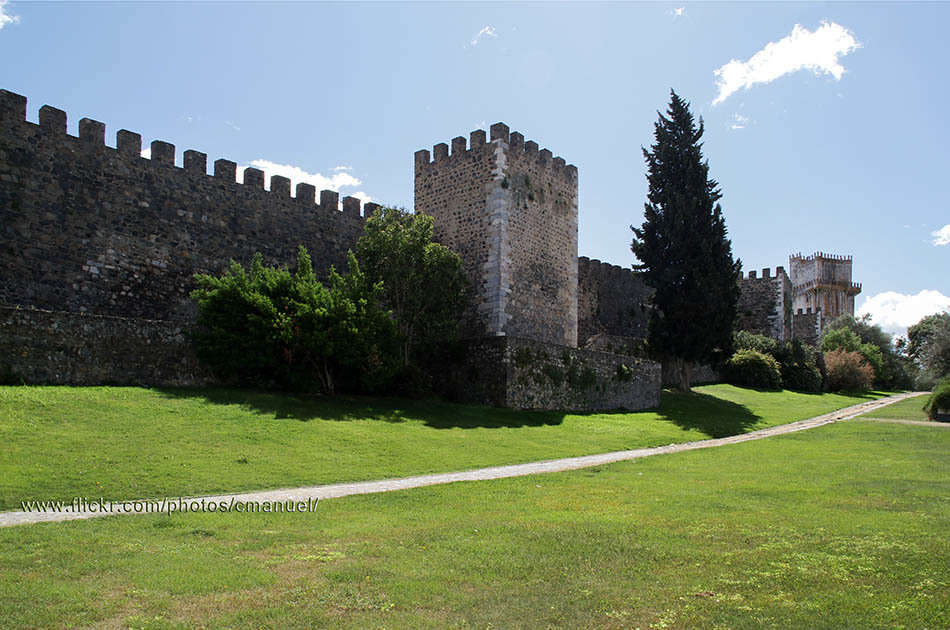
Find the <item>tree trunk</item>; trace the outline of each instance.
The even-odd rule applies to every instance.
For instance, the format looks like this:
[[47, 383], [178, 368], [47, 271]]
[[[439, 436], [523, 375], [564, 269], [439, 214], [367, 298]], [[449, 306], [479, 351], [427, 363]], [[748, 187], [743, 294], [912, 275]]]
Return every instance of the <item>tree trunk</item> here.
[[684, 392], [690, 392], [691, 390], [690, 386], [691, 378], [691, 362], [684, 360], [680, 360], [680, 389]]

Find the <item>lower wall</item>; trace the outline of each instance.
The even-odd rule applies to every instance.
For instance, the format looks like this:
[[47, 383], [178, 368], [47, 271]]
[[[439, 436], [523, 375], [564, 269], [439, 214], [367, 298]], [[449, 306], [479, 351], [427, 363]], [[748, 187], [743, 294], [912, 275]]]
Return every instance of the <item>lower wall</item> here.
[[[691, 385], [697, 385], [722, 382], [722, 376], [714, 366], [703, 364], [693, 364], [691, 374]], [[664, 387], [678, 387], [680, 383], [679, 365], [671, 362], [662, 364], [662, 383]]]
[[609, 410], [615, 409], [638, 410], [658, 407], [661, 387], [661, 368], [656, 362], [612, 353], [581, 349], [511, 337], [495, 337], [470, 341], [466, 345], [465, 358], [452, 381], [455, 396], [463, 400], [521, 409], [544, 409], [572, 411]]
[[157, 320], [135, 319], [9, 307], [0, 307], [0, 370], [9, 370], [30, 384], [57, 384], [80, 385], [111, 384], [148, 385], [198, 385], [212, 383], [214, 379], [208, 370], [199, 363], [180, 324]]

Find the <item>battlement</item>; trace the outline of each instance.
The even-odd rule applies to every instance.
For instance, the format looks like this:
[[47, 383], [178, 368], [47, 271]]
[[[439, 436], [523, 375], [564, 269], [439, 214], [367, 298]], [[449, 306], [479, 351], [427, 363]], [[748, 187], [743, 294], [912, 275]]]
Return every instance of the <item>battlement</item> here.
[[753, 270], [748, 272], [744, 272], [740, 278], [740, 280], [757, 280], [768, 279], [773, 280], [782, 276], [787, 275], [783, 266], [776, 266], [774, 276], [771, 272], [771, 268], [763, 268], [761, 271], [761, 276], [759, 276], [757, 271]]
[[843, 290], [850, 293], [851, 292], [856, 295], [860, 293], [862, 289], [862, 284], [854, 282], [844, 282], [840, 283], [830, 282], [823, 282], [812, 280], [794, 285], [795, 292], [802, 292], [814, 289], [832, 289]]
[[788, 256], [790, 261], [803, 262], [808, 262], [820, 260], [824, 261], [843, 262], [851, 262], [854, 258], [850, 255], [840, 255], [817, 252], [806, 257], [799, 253]]
[[364, 229], [365, 217], [378, 206], [327, 189], [318, 194], [314, 185], [275, 175], [265, 182], [265, 173], [254, 167], [242, 168], [243, 181], [238, 181], [238, 163], [222, 158], [209, 163], [207, 153], [191, 149], [179, 153], [174, 144], [158, 139], [151, 142], [144, 158], [142, 134], [120, 128], [115, 134], [115, 147], [106, 146], [106, 124], [91, 118], [79, 119], [75, 136], [68, 133], [66, 111], [46, 105], [38, 109], [38, 123], [28, 122], [26, 97], [0, 89], [0, 225], [5, 225], [9, 242], [18, 246], [0, 249], [0, 266], [8, 271], [7, 281], [0, 285], [0, 304], [82, 313], [187, 323], [193, 320], [195, 305], [188, 295], [195, 286], [195, 274], [219, 274], [234, 260], [246, 265], [259, 252], [267, 265], [294, 265], [299, 244], [308, 247], [315, 271], [322, 276], [333, 266], [341, 270]]
[[39, 125], [26, 121], [27, 97], [0, 88], [0, 124], [23, 124], [49, 137], [62, 136], [65, 148], [78, 139], [86, 149], [97, 147], [127, 159], [148, 161], [159, 167], [181, 172], [213, 177], [216, 181], [265, 191], [277, 196], [291, 198], [303, 206], [328, 212], [339, 211], [351, 216], [369, 216], [380, 204], [368, 203], [363, 209], [361, 199], [350, 196], [344, 197], [341, 206], [338, 191], [320, 190], [320, 202], [316, 202], [316, 190], [313, 185], [299, 182], [291, 196], [291, 180], [277, 174], [270, 178], [269, 189], [265, 187], [265, 173], [250, 166], [243, 170], [243, 182], [237, 182], [237, 163], [222, 158], [215, 161], [213, 175], [207, 173], [207, 154], [190, 149], [183, 151], [181, 168], [176, 166], [176, 146], [158, 139], [151, 142], [149, 157], [142, 156], [142, 135], [123, 129], [116, 131], [115, 148], [106, 145], [106, 124], [89, 118], [82, 118], [78, 124], [79, 136], [72, 136], [67, 133], [67, 112], [45, 104], [39, 109]]
[[632, 269], [623, 267], [584, 256], [579, 256], [578, 261], [579, 273], [582, 268], [584, 273], [593, 274], [598, 274], [602, 276], [612, 275], [617, 276], [631, 275], [634, 273]]
[[516, 132], [511, 132], [506, 124], [500, 122], [490, 126], [490, 141], [484, 130], [475, 130], [471, 132], [468, 141], [462, 136], [451, 139], [451, 151], [448, 143], [435, 144], [431, 153], [426, 148], [415, 152], [415, 163], [417, 167], [435, 165], [450, 161], [470, 159], [473, 153], [483, 152], [488, 147], [503, 145], [507, 147], [509, 157], [522, 159], [535, 162], [543, 168], [549, 168], [556, 172], [562, 172], [576, 181], [578, 172], [576, 166], [567, 163], [563, 158], [554, 156], [547, 148], [539, 150], [538, 142], [525, 141], [523, 134]]

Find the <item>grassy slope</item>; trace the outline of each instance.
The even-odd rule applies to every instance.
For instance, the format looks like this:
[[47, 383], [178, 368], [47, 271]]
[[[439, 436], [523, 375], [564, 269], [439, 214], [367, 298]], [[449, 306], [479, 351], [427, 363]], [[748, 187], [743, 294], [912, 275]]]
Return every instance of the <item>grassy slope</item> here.
[[910, 420], [928, 421], [929, 419], [923, 409], [929, 397], [925, 395], [906, 399], [889, 405], [873, 412], [864, 415], [869, 417]]
[[152, 390], [137, 388], [0, 387], [0, 510], [19, 509], [22, 500], [70, 500], [75, 497], [123, 499], [181, 496], [403, 476], [596, 453], [729, 435], [806, 418], [859, 402], [855, 397], [764, 392], [717, 385], [698, 388], [694, 395], [664, 393], [662, 405], [657, 412], [596, 414], [515, 411], [444, 403], [386, 399], [307, 399], [235, 390], [193, 389]]
[[858, 421], [722, 448], [663, 456], [568, 473], [444, 486], [321, 502], [315, 515], [189, 514], [112, 518], [0, 530], [0, 622], [5, 627], [101, 624], [108, 627], [163, 628], [193, 627], [582, 628], [944, 628], [950, 626], [950, 457], [950, 431]]

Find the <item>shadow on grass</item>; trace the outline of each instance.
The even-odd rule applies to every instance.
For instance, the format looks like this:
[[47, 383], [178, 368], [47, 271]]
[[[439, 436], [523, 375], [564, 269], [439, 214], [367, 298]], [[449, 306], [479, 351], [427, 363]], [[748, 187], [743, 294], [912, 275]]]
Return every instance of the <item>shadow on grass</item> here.
[[681, 428], [697, 430], [713, 438], [727, 437], [744, 433], [750, 430], [762, 418], [749, 410], [746, 406], [698, 392], [684, 393], [665, 389], [661, 396], [661, 404], [657, 412], [661, 419], [671, 422]]
[[558, 425], [563, 422], [565, 413], [552, 411], [524, 411], [473, 405], [466, 405], [434, 400], [417, 400], [394, 398], [306, 395], [225, 388], [166, 388], [153, 389], [161, 396], [171, 399], [186, 399], [224, 406], [236, 405], [248, 411], [282, 420], [310, 421], [315, 420], [343, 421], [372, 420], [394, 423], [409, 421], [419, 421], [432, 428], [440, 429], [463, 428], [515, 428], [529, 426]]

